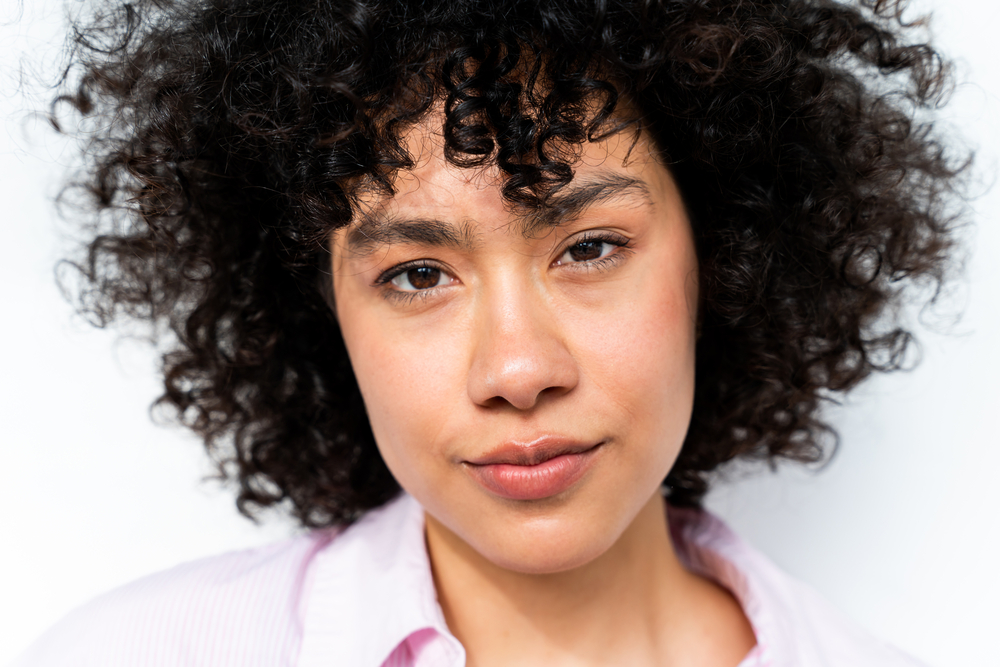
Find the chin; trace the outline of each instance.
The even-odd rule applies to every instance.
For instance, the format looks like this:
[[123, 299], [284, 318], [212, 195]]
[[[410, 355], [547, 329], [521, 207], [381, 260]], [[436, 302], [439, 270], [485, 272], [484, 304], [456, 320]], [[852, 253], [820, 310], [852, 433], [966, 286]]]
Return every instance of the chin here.
[[625, 526], [602, 529], [601, 523], [586, 519], [569, 522], [551, 518], [535, 518], [496, 530], [481, 539], [470, 539], [470, 545], [484, 557], [498, 567], [518, 573], [539, 575], [554, 574], [582, 567], [599, 558], [612, 547], [624, 531]]

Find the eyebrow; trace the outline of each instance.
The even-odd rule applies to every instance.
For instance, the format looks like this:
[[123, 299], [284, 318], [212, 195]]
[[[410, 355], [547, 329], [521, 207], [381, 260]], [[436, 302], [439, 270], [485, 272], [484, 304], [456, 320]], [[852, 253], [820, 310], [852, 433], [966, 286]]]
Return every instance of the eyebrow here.
[[348, 231], [346, 241], [348, 249], [354, 254], [365, 255], [384, 245], [397, 243], [444, 247], [452, 247], [462, 250], [470, 250], [475, 244], [475, 235], [469, 223], [457, 225], [434, 219], [401, 219], [391, 215], [367, 214], [362, 216], [359, 224]]
[[[365, 255], [384, 245], [397, 243], [456, 248], [467, 251], [474, 247], [476, 240], [474, 229], [468, 221], [458, 225], [433, 218], [418, 218], [408, 219], [382, 213], [364, 213], [358, 223], [347, 232], [346, 241], [348, 250], [355, 254]], [[525, 212], [519, 232], [528, 239], [545, 229], [558, 226], [576, 218], [593, 205], [619, 200], [633, 200], [636, 205], [653, 205], [649, 190], [643, 181], [616, 173], [603, 173], [581, 182], [573, 182], [563, 187], [545, 206]]]
[[525, 237], [530, 237], [547, 228], [554, 227], [577, 218], [588, 208], [597, 204], [633, 199], [635, 204], [653, 206], [653, 201], [648, 188], [644, 182], [638, 179], [616, 173], [604, 172], [580, 183], [572, 182], [557, 192], [553, 199], [544, 206], [526, 215], [520, 231]]

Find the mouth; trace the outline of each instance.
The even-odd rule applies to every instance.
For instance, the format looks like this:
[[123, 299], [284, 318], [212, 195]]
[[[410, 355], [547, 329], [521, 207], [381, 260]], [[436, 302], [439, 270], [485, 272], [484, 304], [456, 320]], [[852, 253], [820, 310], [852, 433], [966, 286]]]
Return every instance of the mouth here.
[[510, 442], [505, 444], [480, 457], [463, 461], [465, 469], [475, 481], [489, 493], [511, 500], [540, 500], [560, 494], [576, 484], [591, 467], [604, 441], [593, 443], [583, 443], [560, 438], [546, 437], [527, 443]]

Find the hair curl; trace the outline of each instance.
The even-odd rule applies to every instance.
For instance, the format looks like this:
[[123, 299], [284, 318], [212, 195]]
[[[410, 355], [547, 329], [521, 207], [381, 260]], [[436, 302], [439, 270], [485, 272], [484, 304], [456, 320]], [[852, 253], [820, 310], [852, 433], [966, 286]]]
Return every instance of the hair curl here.
[[946, 67], [928, 44], [909, 42], [899, 3], [880, 2], [849, 6], [826, 0], [341, 0], [321, 3], [266, 0], [138, 0], [93, 16], [76, 31], [72, 92], [61, 98], [99, 125], [88, 145], [85, 187], [96, 224], [81, 269], [80, 307], [103, 325], [124, 317], [166, 324], [177, 341], [162, 357], [166, 391], [159, 400], [202, 438], [227, 474], [238, 480], [241, 512], [288, 500], [299, 520], [310, 527], [348, 522], [399, 491], [375, 446], [336, 321], [322, 294], [330, 263], [324, 239], [351, 220], [359, 182], [391, 192], [392, 174], [413, 164], [399, 137], [437, 103], [443, 104], [447, 160], [467, 168], [495, 163], [506, 176], [502, 195], [513, 205], [538, 206], [573, 177], [574, 146], [629, 128], [649, 134], [680, 185], [691, 218], [700, 260], [701, 322], [696, 358], [696, 398], [689, 434], [668, 480], [671, 503], [696, 506], [706, 491], [708, 473], [734, 456], [819, 461], [830, 428], [819, 415], [824, 399], [853, 387], [874, 371], [898, 369], [911, 338], [901, 327], [881, 325], [907, 283], [943, 280], [954, 224], [949, 209], [961, 171], [918, 115], [934, 109], [948, 80]]

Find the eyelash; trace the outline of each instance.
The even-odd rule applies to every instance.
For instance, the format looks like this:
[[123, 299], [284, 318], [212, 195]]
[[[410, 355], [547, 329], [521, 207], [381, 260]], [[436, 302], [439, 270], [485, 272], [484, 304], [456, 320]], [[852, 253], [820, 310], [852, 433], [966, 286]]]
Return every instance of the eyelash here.
[[559, 256], [560, 258], [572, 248], [583, 243], [596, 242], [607, 243], [620, 251], [592, 260], [559, 264], [562, 266], [571, 267], [575, 270], [605, 270], [621, 262], [626, 255], [625, 251], [631, 249], [631, 240], [624, 236], [606, 231], [594, 231], [573, 239], [573, 243], [563, 248]]
[[[411, 291], [398, 290], [389, 286], [392, 280], [410, 270], [422, 268], [431, 268], [447, 273], [447, 269], [436, 263], [422, 259], [407, 262], [391, 267], [377, 277], [373, 285], [379, 288], [384, 298], [404, 304], [408, 304], [419, 298], [424, 299], [437, 289], [435, 288]], [[580, 237], [573, 239], [573, 243], [563, 248], [559, 256], [560, 258], [573, 247], [584, 243], [593, 242], [608, 243], [621, 251], [631, 249], [631, 241], [627, 237], [609, 232], [599, 232], [587, 233]], [[616, 252], [593, 260], [560, 264], [560, 266], [576, 267], [572, 270], [604, 270], [618, 264], [624, 257], [624, 252]]]

